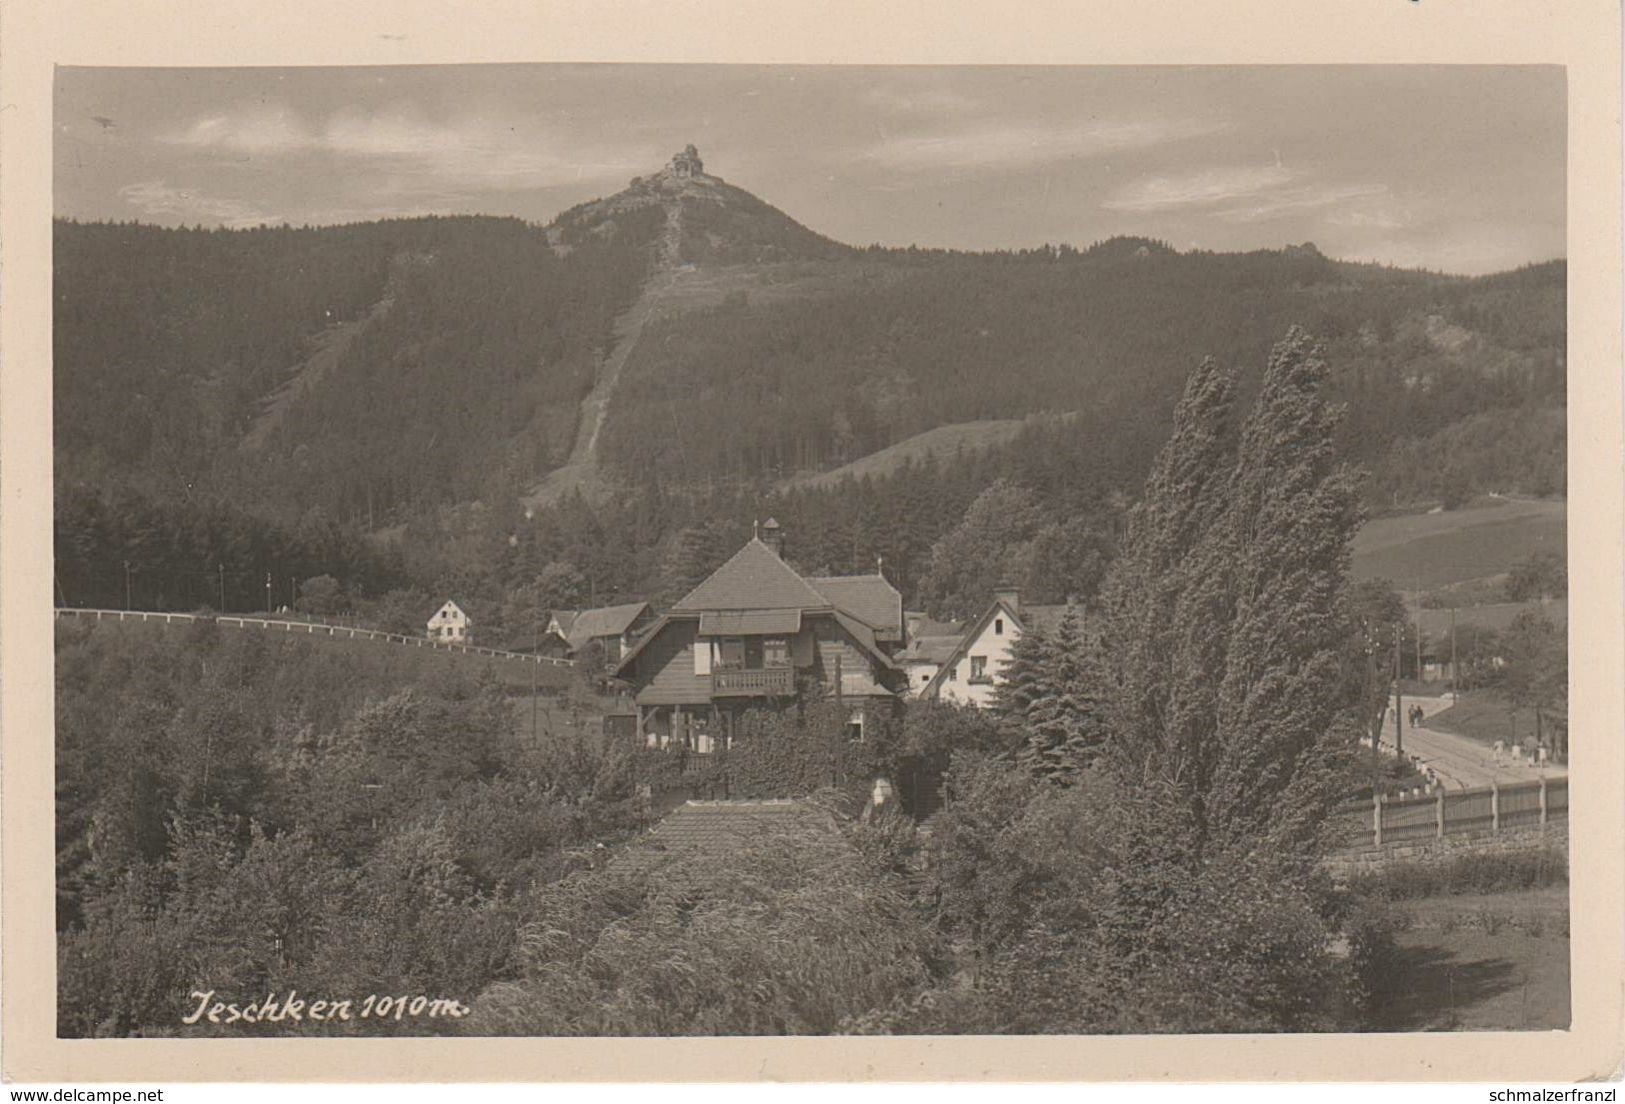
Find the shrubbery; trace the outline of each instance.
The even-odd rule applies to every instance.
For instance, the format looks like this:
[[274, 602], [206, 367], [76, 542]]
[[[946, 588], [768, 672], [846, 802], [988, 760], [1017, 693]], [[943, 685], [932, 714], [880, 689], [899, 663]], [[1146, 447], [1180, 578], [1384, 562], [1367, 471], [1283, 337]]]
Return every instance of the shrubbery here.
[[[218, 990], [222, 1000], [251, 1000], [290, 990], [343, 997], [408, 993], [468, 1001], [495, 979], [514, 976], [526, 895], [588, 862], [600, 843], [621, 838], [641, 823], [628, 751], [598, 736], [520, 744], [509, 708], [494, 685], [435, 673], [434, 654], [382, 648], [337, 652], [320, 644], [219, 630], [211, 624], [162, 633], [109, 624], [61, 630], [58, 662], [59, 1032], [65, 1036], [208, 1032], [210, 1024], [182, 1027], [194, 990]], [[406, 1019], [261, 1026], [260, 1031], [421, 1032], [443, 1030], [449, 1022]]]
[[1539, 888], [1568, 883], [1567, 854], [1555, 847], [1535, 851], [1496, 853], [1466, 853], [1441, 862], [1392, 864], [1373, 872], [1356, 875], [1349, 884], [1355, 891], [1377, 899], [1395, 901], [1442, 895], [1491, 893]]

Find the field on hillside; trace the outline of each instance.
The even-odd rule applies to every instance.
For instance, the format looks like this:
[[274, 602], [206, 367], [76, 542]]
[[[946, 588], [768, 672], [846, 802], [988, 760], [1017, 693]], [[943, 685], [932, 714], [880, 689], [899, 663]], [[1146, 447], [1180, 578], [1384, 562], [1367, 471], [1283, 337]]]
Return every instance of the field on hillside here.
[[1494, 689], [1483, 689], [1464, 693], [1456, 704], [1431, 716], [1427, 725], [1440, 731], [1462, 736], [1490, 746], [1498, 742], [1510, 745], [1532, 738], [1535, 733], [1535, 719], [1530, 710], [1514, 710], [1505, 695]]
[[1451, 511], [1375, 519], [1362, 528], [1353, 542], [1353, 573], [1356, 579], [1386, 578], [1400, 591], [1421, 591], [1503, 573], [1534, 553], [1566, 554], [1566, 501], [1558, 500], [1503, 499], [1494, 504]]
[[847, 478], [881, 477], [902, 469], [910, 462], [919, 462], [933, 454], [940, 460], [951, 458], [961, 449], [971, 452], [986, 450], [1012, 441], [1031, 420], [1019, 419], [994, 419], [957, 423], [936, 427], [826, 472], [787, 480], [784, 488], [832, 488]]
[[159, 645], [166, 640], [179, 648], [205, 630], [221, 637], [257, 638], [266, 644], [269, 663], [294, 654], [324, 657], [332, 665], [365, 667], [379, 687], [406, 685], [429, 679], [464, 679], [477, 682], [489, 676], [510, 693], [528, 692], [533, 684], [546, 691], [561, 693], [575, 678], [574, 668], [543, 664], [380, 641], [327, 636], [254, 627], [243, 628], [190, 621], [165, 622], [59, 621], [58, 641], [80, 639], [93, 632], [106, 636], [119, 635]]

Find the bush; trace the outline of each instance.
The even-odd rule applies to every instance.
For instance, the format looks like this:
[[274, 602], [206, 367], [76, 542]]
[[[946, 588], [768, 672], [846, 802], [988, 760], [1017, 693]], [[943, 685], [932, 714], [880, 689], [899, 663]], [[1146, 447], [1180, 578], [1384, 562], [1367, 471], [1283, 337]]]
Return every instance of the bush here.
[[584, 871], [536, 893], [525, 906], [534, 921], [523, 929], [523, 976], [483, 992], [463, 1028], [472, 1035], [677, 1035], [824, 1034], [841, 1031], [873, 1009], [911, 1000], [932, 982], [932, 934], [911, 914], [899, 889], [836, 832], [814, 836], [780, 828], [725, 854], [633, 848], [598, 870]]
[[1463, 854], [1442, 862], [1398, 864], [1355, 876], [1349, 883], [1353, 891], [1382, 900], [1394, 901], [1445, 895], [1479, 894], [1537, 888], [1567, 883], [1568, 863], [1566, 852], [1547, 846], [1537, 851]]

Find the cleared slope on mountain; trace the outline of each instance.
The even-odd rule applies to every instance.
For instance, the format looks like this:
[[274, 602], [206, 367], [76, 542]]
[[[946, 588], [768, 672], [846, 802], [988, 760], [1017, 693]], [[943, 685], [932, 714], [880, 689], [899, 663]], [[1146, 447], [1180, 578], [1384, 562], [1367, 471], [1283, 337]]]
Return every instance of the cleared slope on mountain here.
[[561, 259], [540, 230], [509, 218], [422, 219], [307, 230], [177, 231], [143, 227], [58, 224], [57, 430], [60, 470], [95, 479], [131, 480], [158, 494], [214, 493], [291, 520], [310, 510], [379, 527], [408, 514], [523, 484], [569, 456], [578, 402], [589, 390], [614, 317], [637, 291], [662, 220], [631, 216]]
[[1012, 443], [1034, 419], [1066, 417], [1035, 415], [1027, 418], [986, 420], [945, 425], [924, 432], [825, 472], [785, 480], [784, 490], [836, 488], [843, 480], [881, 477], [894, 474], [912, 464], [919, 464], [929, 457], [942, 461]]
[[571, 208], [556, 219], [546, 230], [548, 243], [565, 258], [621, 233], [628, 222], [645, 228], [638, 240], [646, 252], [648, 271], [637, 299], [614, 319], [608, 347], [596, 364], [593, 386], [581, 401], [568, 459], [529, 490], [524, 499], [528, 509], [556, 502], [578, 492], [600, 499], [608, 490], [600, 471], [598, 441], [624, 366], [640, 344], [647, 324], [675, 299], [680, 310], [704, 309], [725, 301], [737, 289], [699, 278], [698, 269], [723, 267], [734, 276], [793, 262], [826, 261], [851, 255], [851, 250], [816, 234], [754, 196], [706, 172], [695, 148], [690, 145], [659, 172], [634, 179], [623, 192]]
[[[1564, 392], [1562, 344], [1564, 266], [1559, 262], [1505, 278], [1475, 280], [1339, 264], [1301, 248], [1245, 254], [1176, 254], [1147, 250], [1036, 251], [1025, 254], [864, 253], [864, 266], [885, 276], [814, 298], [772, 302], [742, 297], [713, 310], [659, 319], [628, 362], [601, 439], [602, 462], [626, 480], [659, 471], [665, 480], [770, 482], [823, 471], [941, 425], [1014, 418], [1041, 410], [1074, 409], [1158, 436], [1180, 384], [1199, 358], [1207, 354], [1256, 372], [1272, 342], [1296, 322], [1325, 339], [1337, 370], [1336, 388], [1352, 405], [1343, 436], [1350, 457], [1370, 465], [1399, 440], [1425, 438], [1468, 416], [1560, 404]], [[1437, 318], [1451, 328], [1449, 343], [1430, 341]]]

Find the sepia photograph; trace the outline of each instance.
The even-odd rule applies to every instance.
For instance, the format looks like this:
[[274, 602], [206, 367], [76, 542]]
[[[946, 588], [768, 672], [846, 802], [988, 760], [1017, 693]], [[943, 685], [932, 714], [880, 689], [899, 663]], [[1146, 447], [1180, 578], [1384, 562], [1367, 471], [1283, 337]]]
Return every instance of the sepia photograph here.
[[1565, 70], [1557, 66], [883, 66], [543, 65], [57, 69], [52, 244], [56, 1025], [58, 1037], [970, 1035], [1567, 1030], [1570, 1022]]

